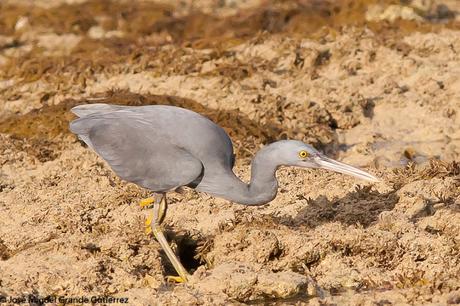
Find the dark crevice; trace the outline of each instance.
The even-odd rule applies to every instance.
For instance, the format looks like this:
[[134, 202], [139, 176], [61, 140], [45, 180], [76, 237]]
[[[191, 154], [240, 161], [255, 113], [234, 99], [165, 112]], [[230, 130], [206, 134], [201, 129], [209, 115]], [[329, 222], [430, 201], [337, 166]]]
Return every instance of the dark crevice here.
[[[199, 251], [200, 240], [196, 240], [196, 239], [187, 234], [176, 234], [175, 232], [167, 230], [165, 233], [170, 244], [176, 246], [176, 253], [180, 261], [186, 270], [191, 274], [200, 266], [204, 264], [199, 258]], [[163, 250], [161, 252], [162, 265], [164, 266], [166, 275], [177, 275], [177, 273]]]

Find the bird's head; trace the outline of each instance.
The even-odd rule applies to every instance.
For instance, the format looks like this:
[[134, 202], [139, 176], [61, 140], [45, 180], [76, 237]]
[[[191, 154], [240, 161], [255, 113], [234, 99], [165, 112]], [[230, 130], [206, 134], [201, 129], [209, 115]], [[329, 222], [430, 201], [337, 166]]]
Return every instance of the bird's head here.
[[364, 171], [357, 168], [334, 160], [321, 153], [311, 146], [300, 141], [290, 140], [282, 140], [272, 144], [271, 152], [272, 158], [276, 159], [280, 165], [288, 166], [292, 166], [304, 168], [321, 168], [349, 175], [372, 182], [377, 182], [380, 180], [372, 175]]

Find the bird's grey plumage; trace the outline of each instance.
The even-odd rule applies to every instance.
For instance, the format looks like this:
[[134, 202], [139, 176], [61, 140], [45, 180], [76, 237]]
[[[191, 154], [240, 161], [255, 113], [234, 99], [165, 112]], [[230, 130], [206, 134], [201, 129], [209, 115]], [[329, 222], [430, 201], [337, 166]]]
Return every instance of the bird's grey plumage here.
[[[226, 172], [233, 167], [233, 152], [231, 140], [224, 130], [205, 117], [185, 109], [165, 105], [132, 107], [98, 104], [73, 107], [72, 112], [82, 117], [71, 123], [70, 129], [107, 161], [112, 168], [121, 178], [154, 191], [164, 191], [190, 184], [205, 184], [209, 175]], [[214, 154], [209, 154], [209, 147], [214, 148]], [[206, 176], [206, 180], [204, 173], [207, 167]]]
[[[71, 131], [76, 134], [104, 159], [121, 178], [157, 192], [162, 192], [182, 186], [191, 186], [198, 190], [242, 204], [257, 205], [269, 202], [276, 196], [278, 186], [275, 174], [278, 167], [282, 165], [310, 168], [325, 168], [375, 181], [375, 177], [361, 170], [329, 159], [310, 146], [299, 141], [289, 140], [275, 142], [261, 149], [253, 159], [250, 184], [243, 183], [232, 171], [234, 160], [232, 143], [226, 132], [219, 126], [200, 114], [182, 108], [162, 105], [140, 106], [135, 107], [101, 104], [76, 106], [72, 111], [80, 117], [70, 124]], [[298, 156], [300, 151], [308, 152], [309, 158], [304, 160]]]

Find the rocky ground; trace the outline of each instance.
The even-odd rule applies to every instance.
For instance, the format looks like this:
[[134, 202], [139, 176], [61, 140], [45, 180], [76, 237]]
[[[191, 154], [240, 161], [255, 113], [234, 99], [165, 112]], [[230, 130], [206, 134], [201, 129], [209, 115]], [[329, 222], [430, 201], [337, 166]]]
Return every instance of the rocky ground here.
[[[239, 0], [213, 1], [62, 1], [3, 0], [0, 9], [0, 296], [101, 296], [128, 297], [133, 305], [144, 305], [269, 303], [274, 304], [351, 305], [460, 304], [460, 2], [455, 0], [411, 1], [360, 0], [314, 1]], [[251, 157], [264, 144], [283, 138], [303, 140], [339, 160], [364, 168], [383, 180], [379, 183], [367, 183], [322, 170], [279, 169], [280, 190], [276, 199], [266, 206], [246, 207], [190, 190], [169, 195], [170, 208], [165, 223], [169, 239], [193, 277], [188, 284], [170, 284], [164, 277], [175, 273], [155, 239], [144, 233], [144, 219], [148, 212], [137, 205], [149, 192], [117, 178], [107, 165], [68, 131], [68, 122], [75, 117], [68, 111], [73, 105], [99, 102], [134, 105], [169, 104], [186, 107], [204, 114], [225, 128], [233, 139], [237, 161], [234, 171], [248, 181]]]

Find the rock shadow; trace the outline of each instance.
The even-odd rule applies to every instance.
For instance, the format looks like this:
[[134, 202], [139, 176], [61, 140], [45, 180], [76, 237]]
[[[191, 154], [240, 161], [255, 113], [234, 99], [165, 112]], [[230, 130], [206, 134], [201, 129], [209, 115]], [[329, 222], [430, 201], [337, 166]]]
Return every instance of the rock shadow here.
[[320, 196], [315, 199], [306, 199], [309, 205], [304, 208], [293, 218], [280, 218], [279, 222], [290, 227], [294, 227], [305, 226], [313, 228], [325, 223], [338, 222], [348, 225], [360, 225], [366, 228], [375, 222], [383, 211], [391, 211], [398, 202], [399, 198], [394, 191], [382, 193], [372, 189], [372, 186], [358, 186], [354, 191], [341, 198], [328, 199], [324, 196]]

